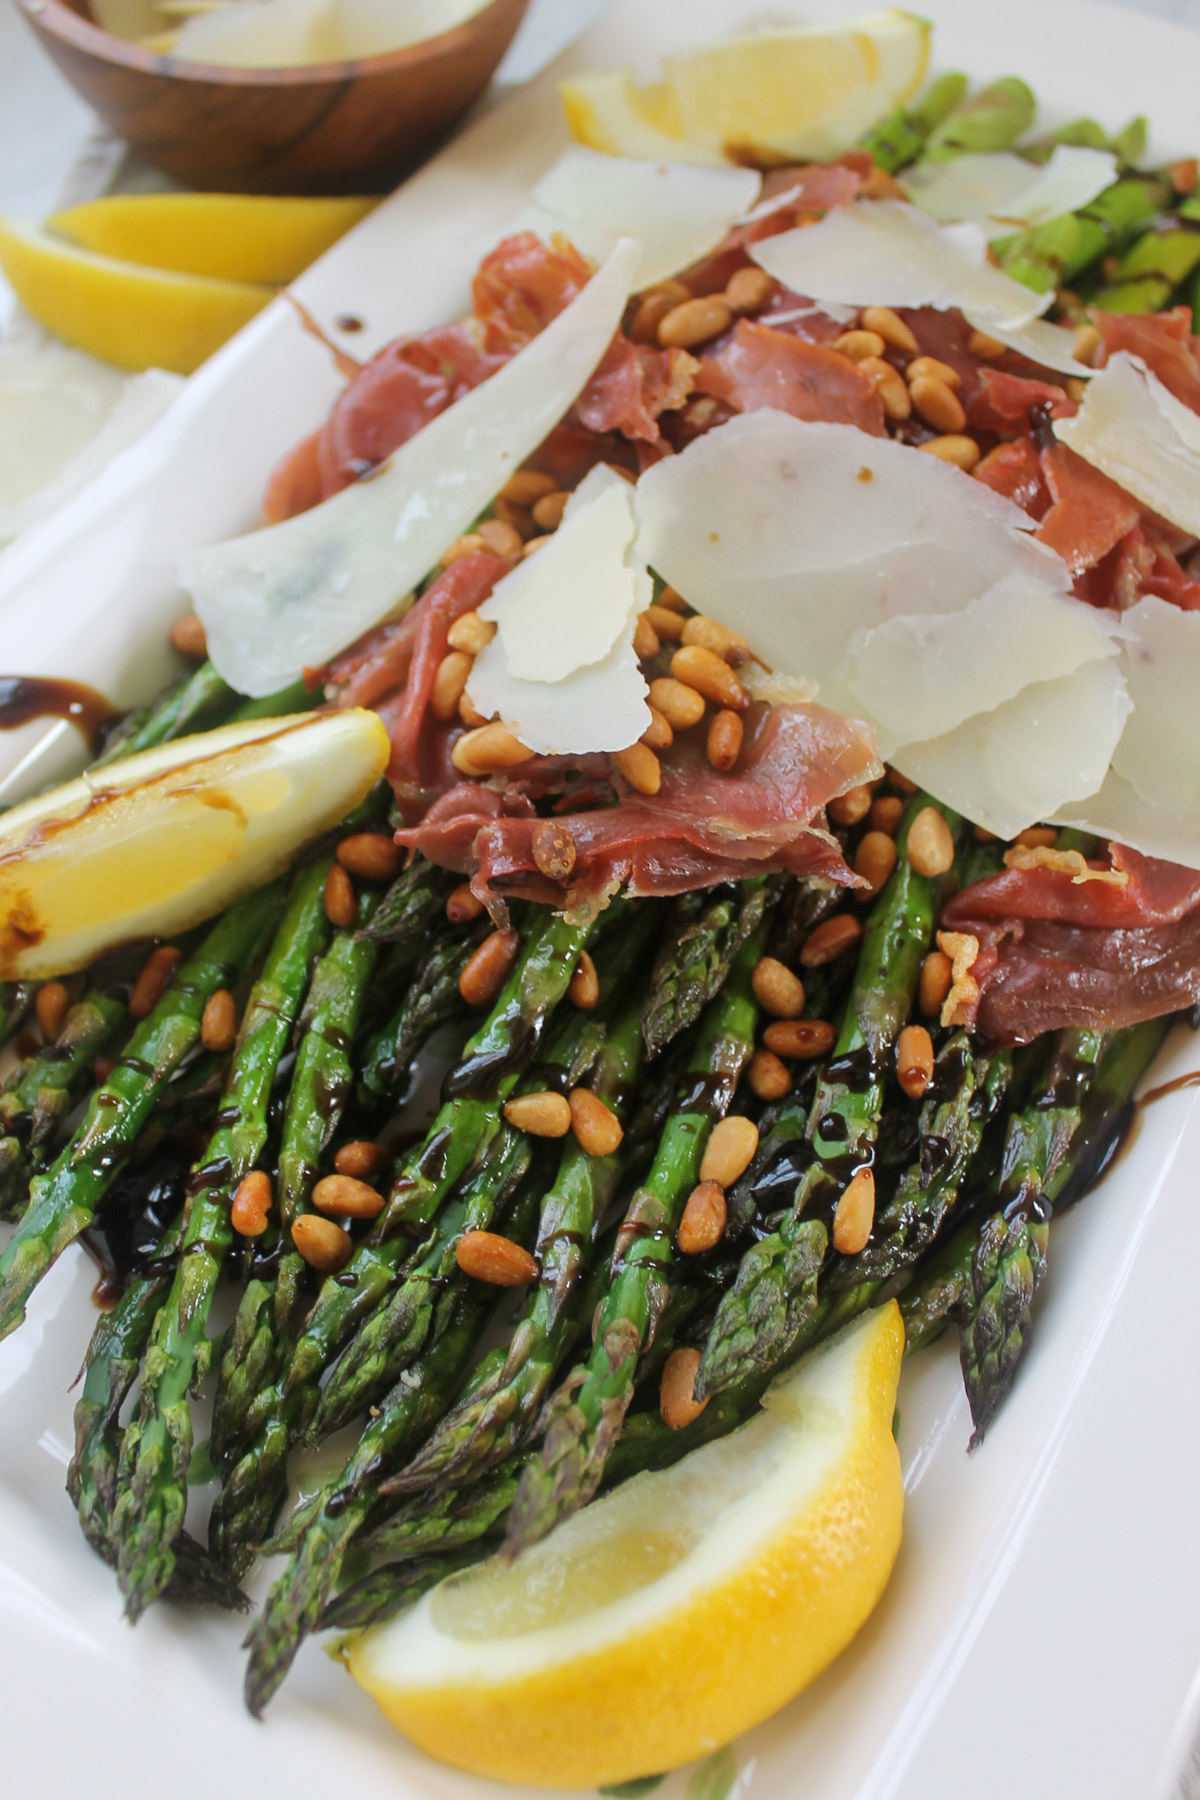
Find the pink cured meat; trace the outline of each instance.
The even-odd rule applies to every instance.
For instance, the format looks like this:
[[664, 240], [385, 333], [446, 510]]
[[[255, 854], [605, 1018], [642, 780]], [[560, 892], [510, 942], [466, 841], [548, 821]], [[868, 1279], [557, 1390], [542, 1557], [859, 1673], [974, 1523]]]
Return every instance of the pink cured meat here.
[[872, 436], [884, 435], [883, 406], [872, 384], [850, 359], [822, 346], [756, 322], [741, 320], [720, 351], [702, 359], [695, 388], [745, 413], [772, 406], [801, 420], [853, 424]]

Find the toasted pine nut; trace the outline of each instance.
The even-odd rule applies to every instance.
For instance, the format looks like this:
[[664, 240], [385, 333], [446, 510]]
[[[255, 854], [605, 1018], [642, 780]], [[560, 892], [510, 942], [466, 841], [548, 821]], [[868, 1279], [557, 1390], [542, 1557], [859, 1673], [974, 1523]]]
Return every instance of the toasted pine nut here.
[[484, 902], [474, 894], [468, 882], [463, 882], [453, 889], [446, 902], [446, 917], [451, 924], [462, 924], [471, 922], [481, 917], [485, 910]]
[[875, 164], [863, 180], [859, 191], [862, 197], [868, 199], [893, 199], [907, 201], [907, 196], [904, 190], [889, 172]]
[[747, 1082], [752, 1092], [761, 1100], [772, 1101], [782, 1098], [789, 1090], [792, 1084], [790, 1072], [781, 1058], [773, 1052], [764, 1048], [757, 1048], [751, 1057], [747, 1072]]
[[650, 285], [643, 292], [648, 295], [661, 295], [670, 299], [674, 305], [692, 298], [691, 290], [682, 280], [672, 277], [667, 277]]
[[805, 1002], [805, 990], [802, 982], [782, 961], [770, 956], [764, 956], [756, 963], [752, 976], [752, 987], [756, 998], [765, 1012], [778, 1019], [795, 1019], [802, 1014]]
[[519, 554], [524, 555], [524, 542], [535, 532], [531, 514], [527, 507], [515, 504], [500, 495], [495, 500], [493, 504], [494, 519], [512, 527], [521, 541]]
[[502, 723], [497, 721], [467, 732], [454, 743], [451, 753], [451, 761], [456, 769], [469, 776], [483, 776], [517, 766], [529, 760], [533, 753]]
[[223, 1053], [231, 1049], [236, 1041], [238, 1026], [237, 1010], [233, 996], [227, 988], [219, 988], [211, 994], [204, 1008], [201, 1020], [201, 1040], [205, 1049], [217, 1053]]
[[697, 614], [684, 621], [681, 640], [685, 645], [701, 645], [735, 666], [746, 660], [749, 653], [749, 645], [743, 635], [702, 614]]
[[674, 678], [694, 688], [707, 699], [719, 706], [739, 712], [745, 712], [750, 704], [750, 695], [730, 666], [712, 651], [700, 645], [683, 645], [673, 654], [670, 671]]
[[934, 1055], [932, 1041], [928, 1031], [922, 1024], [907, 1025], [900, 1033], [897, 1043], [897, 1076], [900, 1087], [909, 1099], [918, 1100], [923, 1096], [932, 1078], [934, 1065]]
[[681, 594], [667, 583], [659, 589], [654, 603], [669, 610], [686, 613], [688, 609], [688, 604]]
[[907, 420], [912, 410], [912, 402], [908, 387], [897, 370], [882, 358], [866, 358], [857, 365], [859, 369], [871, 382], [879, 396], [886, 416], [893, 421]]
[[643, 615], [652, 626], [661, 642], [679, 641], [683, 636], [687, 621], [674, 609], [654, 604], [648, 607]]
[[741, 752], [744, 734], [744, 727], [740, 715], [728, 709], [721, 709], [712, 719], [708, 728], [706, 751], [710, 764], [719, 771], [727, 772], [733, 769]]
[[561, 1138], [571, 1129], [572, 1119], [571, 1107], [566, 1097], [551, 1090], [545, 1090], [540, 1092], [515, 1096], [503, 1106], [504, 1116], [513, 1127], [529, 1135], [548, 1138]]
[[317, 1181], [312, 1191], [313, 1204], [321, 1213], [335, 1217], [370, 1220], [377, 1218], [384, 1208], [384, 1198], [376, 1189], [361, 1179], [342, 1173], [335, 1173]]
[[545, 534], [532, 537], [524, 545], [523, 557], [527, 558], [550, 541], [550, 534]]
[[592, 1091], [583, 1087], [573, 1089], [568, 1100], [572, 1126], [576, 1140], [588, 1156], [603, 1157], [613, 1154], [621, 1143], [624, 1135], [623, 1129], [615, 1113]]
[[885, 832], [876, 830], [868, 830], [860, 840], [855, 854], [854, 871], [870, 883], [869, 895], [872, 899], [879, 893], [894, 869], [897, 861], [897, 851], [894, 838]]
[[832, 341], [830, 348], [858, 363], [868, 357], [882, 358], [886, 348], [885, 340], [876, 332], [865, 330], [851, 330], [843, 333]]
[[152, 951], [143, 965], [135, 982], [128, 1004], [129, 1015], [136, 1020], [144, 1019], [151, 1013], [165, 992], [174, 974], [184, 959], [183, 952], [173, 945], [162, 945]]
[[520, 469], [510, 476], [501, 488], [499, 497], [520, 507], [529, 508], [539, 499], [557, 490], [558, 484], [552, 476], [539, 471]]
[[1065, 389], [1068, 399], [1080, 406], [1086, 398], [1088, 390], [1088, 383], [1084, 378], [1068, 376], [1065, 381]]
[[884, 338], [885, 342], [895, 348], [912, 354], [918, 351], [918, 343], [911, 329], [891, 308], [880, 306], [870, 306], [861, 310], [859, 323], [862, 328], [875, 332]]
[[910, 778], [901, 774], [898, 770], [888, 767], [888, 780], [892, 788], [901, 795], [915, 795], [918, 791], [918, 784]]
[[230, 1221], [236, 1233], [244, 1237], [259, 1237], [266, 1229], [273, 1199], [273, 1189], [270, 1176], [264, 1170], [252, 1170], [242, 1178], [234, 1194], [231, 1207]]
[[771, 297], [775, 286], [774, 280], [763, 270], [757, 267], [747, 267], [736, 271], [730, 278], [725, 288], [723, 298], [728, 309], [736, 316], [759, 311]]
[[714, 1125], [704, 1152], [699, 1173], [701, 1183], [714, 1182], [727, 1189], [745, 1172], [757, 1150], [759, 1135], [757, 1126], [747, 1116], [730, 1114]]
[[322, 1272], [333, 1272], [343, 1268], [353, 1252], [353, 1244], [349, 1235], [331, 1220], [314, 1213], [304, 1213], [294, 1221], [291, 1228], [291, 1235], [295, 1248], [308, 1265]]
[[507, 559], [515, 559], [523, 555], [524, 541], [522, 535], [512, 523], [497, 517], [482, 522], [478, 528], [478, 534], [488, 550], [497, 556]]
[[341, 840], [336, 851], [337, 860], [350, 874], [370, 881], [391, 881], [398, 874], [405, 860], [405, 852], [386, 832], [363, 832], [352, 834]]
[[936, 379], [955, 390], [961, 386], [961, 374], [950, 365], [932, 356], [920, 355], [907, 366], [905, 374], [910, 386], [915, 381], [925, 377]]
[[1000, 341], [981, 331], [973, 329], [968, 337], [967, 346], [969, 353], [983, 360], [996, 360], [1004, 355], [1007, 347]]
[[859, 785], [851, 788], [831, 801], [827, 809], [830, 817], [835, 823], [847, 826], [858, 824], [867, 814], [872, 804], [872, 789], [865, 785]]
[[688, 349], [704, 343], [728, 329], [734, 319], [731, 310], [721, 296], [706, 296], [681, 302], [667, 313], [660, 322], [658, 329], [658, 342], [662, 347]]
[[769, 1051], [782, 1058], [792, 1060], [810, 1060], [827, 1054], [835, 1042], [835, 1033], [832, 1025], [825, 1021], [804, 1019], [785, 1021], [778, 1021], [767, 1027], [764, 1033], [764, 1044]]
[[470, 1006], [479, 1007], [492, 1004], [515, 966], [521, 945], [520, 934], [513, 928], [493, 930], [479, 946], [461, 971], [458, 984], [461, 996]]
[[966, 434], [948, 433], [936, 437], [917, 447], [921, 450], [970, 474], [980, 462], [980, 449], [975, 440]]
[[475, 609], [463, 614], [451, 624], [447, 632], [447, 642], [450, 648], [464, 652], [472, 657], [478, 655], [495, 637], [497, 629], [496, 622], [482, 619]]
[[1048, 827], [1029, 827], [1020, 832], [1013, 841], [1017, 845], [1027, 848], [1053, 848], [1057, 842], [1058, 834], [1056, 829]]
[[444, 656], [435, 673], [430, 696], [430, 705], [435, 718], [447, 723], [456, 716], [473, 664], [473, 657], [464, 651], [452, 650]]
[[705, 714], [705, 698], [694, 688], [672, 677], [658, 677], [649, 684], [649, 700], [652, 707], [662, 714], [674, 731], [686, 730], [699, 722]]
[[708, 1403], [707, 1399], [699, 1402], [694, 1396], [694, 1387], [701, 1360], [701, 1351], [692, 1347], [682, 1347], [672, 1351], [663, 1369], [660, 1385], [660, 1414], [665, 1424], [672, 1430], [684, 1428], [698, 1417]]
[[559, 489], [543, 496], [535, 502], [531, 510], [534, 522], [542, 532], [554, 532], [560, 524], [570, 496], [569, 492]]
[[207, 640], [204, 624], [194, 612], [177, 620], [172, 627], [170, 635], [173, 646], [181, 654], [190, 659], [201, 661], [207, 657]]
[[1102, 340], [1100, 331], [1091, 323], [1083, 323], [1076, 328], [1073, 350], [1075, 360], [1090, 367], [1094, 365], [1095, 356], [1100, 347]]
[[629, 328], [629, 336], [634, 343], [652, 345], [658, 343], [658, 329], [662, 321], [678, 302], [668, 295], [661, 293], [650, 293], [638, 304]]
[[562, 820], [542, 819], [533, 826], [531, 846], [534, 860], [541, 873], [556, 882], [566, 882], [574, 867], [577, 853], [576, 843], [568, 823]]
[[859, 920], [847, 914], [836, 914], [818, 923], [809, 934], [799, 952], [799, 960], [804, 967], [820, 967], [835, 960], [856, 946], [861, 938], [863, 928]]
[[61, 981], [46, 981], [37, 991], [35, 1002], [35, 1014], [44, 1039], [47, 1044], [53, 1043], [57, 1038], [70, 1007], [70, 994]]
[[634, 627], [633, 646], [635, 654], [640, 661], [648, 661], [659, 653], [661, 646], [660, 640], [646, 613], [644, 612], [637, 616]]
[[981, 826], [975, 825], [972, 829], [973, 840], [977, 843], [981, 844], [994, 843], [1000, 841], [997, 836]]
[[459, 716], [465, 726], [470, 730], [478, 729], [491, 722], [474, 707], [465, 690], [459, 700], [458, 710]]
[[598, 975], [594, 961], [587, 951], [582, 951], [567, 989], [567, 996], [573, 1005], [582, 1010], [593, 1010], [598, 1003], [599, 995]]
[[448, 567], [454, 562], [467, 555], [485, 551], [487, 547], [484, 539], [476, 533], [470, 533], [455, 539], [442, 554], [440, 560], [443, 568]]
[[370, 1140], [352, 1140], [339, 1147], [334, 1157], [334, 1169], [339, 1174], [365, 1181], [377, 1173], [387, 1160], [387, 1155], [381, 1145]]
[[965, 412], [953, 389], [940, 380], [927, 376], [911, 381], [910, 390], [913, 405], [924, 420], [940, 433], [960, 434], [965, 424]]
[[677, 1234], [678, 1249], [685, 1255], [699, 1254], [714, 1247], [724, 1234], [727, 1220], [727, 1205], [723, 1188], [713, 1180], [702, 1180], [693, 1189], [686, 1203]]
[[843, 1255], [854, 1255], [862, 1251], [869, 1240], [873, 1224], [875, 1205], [875, 1184], [873, 1172], [868, 1166], [857, 1170], [840, 1198], [834, 1213], [832, 1231], [834, 1248]]
[[652, 703], [649, 708], [651, 716], [651, 723], [643, 733], [640, 742], [656, 752], [670, 748], [674, 740], [674, 734], [671, 726], [663, 714]]
[[625, 750], [612, 753], [612, 761], [619, 772], [634, 790], [648, 796], [658, 794], [661, 784], [661, 766], [655, 752], [643, 743], [638, 743]]
[[503, 1287], [528, 1286], [539, 1278], [539, 1266], [534, 1257], [521, 1246], [505, 1236], [485, 1231], [466, 1231], [458, 1239], [455, 1253], [458, 1267], [470, 1278]]
[[903, 815], [903, 801], [896, 795], [881, 795], [872, 802], [869, 818], [871, 828], [894, 836]]
[[1194, 192], [1200, 179], [1200, 164], [1194, 156], [1178, 160], [1169, 165], [1168, 174], [1174, 191], [1181, 196], [1189, 195]]
[[345, 929], [354, 924], [357, 911], [356, 895], [350, 876], [340, 863], [335, 861], [328, 872], [324, 888], [324, 904], [327, 917], [334, 926]]
[[922, 961], [919, 983], [918, 1001], [921, 1012], [930, 1017], [938, 1016], [951, 986], [952, 966], [950, 958], [940, 950], [933, 950]]
[[906, 852], [909, 864], [918, 875], [929, 877], [940, 876], [951, 868], [954, 858], [954, 841], [950, 828], [942, 814], [934, 806], [927, 806], [920, 811], [910, 825], [907, 838]]

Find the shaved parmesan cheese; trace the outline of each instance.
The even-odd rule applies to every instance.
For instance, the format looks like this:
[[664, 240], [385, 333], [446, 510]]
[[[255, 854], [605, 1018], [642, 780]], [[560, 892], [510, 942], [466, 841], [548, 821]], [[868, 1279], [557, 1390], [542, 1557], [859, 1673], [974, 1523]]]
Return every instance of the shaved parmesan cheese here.
[[635, 238], [644, 246], [638, 281], [643, 288], [680, 271], [715, 247], [739, 217], [755, 204], [762, 180], [756, 171], [728, 166], [706, 167], [678, 162], [651, 162], [604, 154], [578, 145], [567, 151], [534, 188], [533, 201], [510, 222], [504, 234], [529, 229], [547, 241], [556, 233], [563, 233], [580, 251], [598, 260], [607, 256], [621, 235]]
[[1105, 772], [1131, 707], [1118, 664], [1114, 660], [1090, 663], [1070, 675], [1030, 686], [992, 711], [972, 717], [943, 736], [899, 749], [891, 759], [899, 771], [994, 834], [1008, 839], [1030, 825], [1050, 817], [1069, 801], [1094, 791]]
[[1200, 709], [1196, 708], [1200, 684], [1200, 614], [1188, 612], [1151, 595], [1121, 615], [1130, 637], [1122, 657], [1124, 672], [1134, 710], [1113, 758], [1113, 769], [1145, 799], [1195, 825], [1200, 825]]
[[880, 754], [887, 758], [904, 743], [941, 737], [975, 713], [988, 712], [1033, 684], [1068, 675], [1087, 663], [1115, 656], [1117, 648], [1103, 614], [1019, 572], [1003, 579], [956, 613], [897, 617], [872, 630], [858, 633], [849, 645], [852, 693], [859, 707], [877, 726]]
[[1137, 358], [1120, 351], [1093, 377], [1081, 409], [1075, 418], [1052, 420], [1055, 436], [1149, 507], [1192, 534], [1200, 535], [1200, 417], [1176, 398]]
[[499, 635], [477, 656], [468, 683], [468, 697], [484, 717], [499, 716], [530, 749], [540, 754], [574, 754], [625, 749], [637, 741], [650, 723], [647, 687], [633, 645], [634, 622], [632, 618], [607, 656], [552, 683], [524, 680], [510, 672]]
[[970, 321], [986, 331], [1020, 328], [1044, 312], [1054, 299], [1052, 293], [1038, 295], [1002, 273], [987, 261], [987, 240], [975, 224], [940, 226], [915, 207], [899, 201], [862, 201], [834, 209], [816, 224], [771, 237], [751, 247], [751, 255], [765, 270], [793, 291], [819, 302], [960, 309]]
[[[870, 439], [852, 426], [806, 422], [766, 409], [734, 418], [644, 473], [638, 487], [639, 547], [649, 564], [699, 609], [741, 632], [769, 668], [818, 681], [825, 703], [851, 715], [864, 711], [848, 646], [853, 636], [914, 612], [955, 614], [1006, 577], [1018, 575], [1050, 596], [1069, 590], [1063, 562], [1030, 536], [1035, 523], [1015, 505], [948, 465], [886, 439]], [[986, 678], [976, 659], [962, 668], [964, 717], [992, 703], [972, 697]]]
[[572, 496], [557, 531], [539, 551], [503, 578], [479, 611], [483, 619], [497, 622], [499, 647], [510, 675], [527, 682], [554, 683], [605, 658], [637, 613], [650, 603], [650, 582], [643, 568], [639, 575], [625, 562], [636, 533], [631, 486], [604, 465], [596, 466]]
[[1033, 319], [1019, 330], [1009, 330], [993, 321], [987, 325], [988, 334], [1041, 367], [1085, 379], [1092, 379], [1096, 372], [1092, 367], [1076, 360], [1074, 354], [1075, 332], [1041, 319]]
[[1194, 813], [1186, 819], [1145, 799], [1128, 781], [1111, 768], [1098, 792], [1067, 805], [1050, 817], [1050, 822], [1070, 826], [1129, 846], [1144, 854], [1200, 870], [1200, 821]]
[[393, 609], [439, 559], [569, 408], [600, 359], [617, 328], [637, 270], [640, 250], [632, 240], [623, 240], [571, 304], [503, 368], [423, 427], [376, 474], [280, 525], [210, 548], [186, 552], [180, 560], [180, 577], [206, 627], [210, 656], [224, 678], [242, 693], [258, 696], [275, 691], [312, 667], [319, 667]]
[[899, 183], [922, 211], [938, 222], [965, 221], [980, 225], [990, 239], [1075, 211], [1092, 200], [1116, 179], [1116, 157], [1110, 152], [1078, 146], [1057, 145], [1047, 163], [1040, 167], [1011, 152], [963, 154], [945, 162], [918, 162], [903, 173]]

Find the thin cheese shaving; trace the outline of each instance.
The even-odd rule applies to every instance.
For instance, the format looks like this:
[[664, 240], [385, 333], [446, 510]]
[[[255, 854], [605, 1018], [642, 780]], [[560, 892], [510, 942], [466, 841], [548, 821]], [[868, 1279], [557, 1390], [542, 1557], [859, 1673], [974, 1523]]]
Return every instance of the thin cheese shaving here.
[[1200, 535], [1200, 417], [1177, 399], [1137, 358], [1120, 351], [1092, 379], [1082, 406], [1076, 417], [1051, 421], [1056, 436], [1148, 507], [1194, 535]]
[[991, 239], [1073, 212], [1091, 201], [1116, 179], [1116, 157], [1110, 152], [1079, 146], [1057, 145], [1048, 161], [1040, 167], [1011, 152], [965, 153], [944, 162], [923, 161], [914, 165], [900, 177], [900, 184], [922, 212], [940, 223], [966, 221], [979, 225]]

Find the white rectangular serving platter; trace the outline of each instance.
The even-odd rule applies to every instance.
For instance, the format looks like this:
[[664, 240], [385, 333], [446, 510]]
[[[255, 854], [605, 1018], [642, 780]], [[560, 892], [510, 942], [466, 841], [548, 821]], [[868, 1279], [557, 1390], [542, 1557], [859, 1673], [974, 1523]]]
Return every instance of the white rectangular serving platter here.
[[[953, 1347], [946, 1343], [905, 1369], [899, 1434], [908, 1491], [905, 1543], [885, 1600], [852, 1649], [798, 1702], [738, 1744], [736, 1794], [755, 1800], [1169, 1800], [1200, 1720], [1200, 1553], [1193, 1521], [1200, 1484], [1197, 1158], [1200, 1129], [1191, 1089], [1154, 1105], [1102, 1190], [1056, 1226], [1034, 1334], [1014, 1397], [978, 1453], [965, 1455], [969, 1426]], [[307, 1646], [263, 1727], [241, 1710], [240, 1622], [156, 1608], [134, 1632], [123, 1624], [114, 1580], [85, 1547], [62, 1488], [71, 1439], [72, 1383], [92, 1324], [90, 1263], [70, 1252], [38, 1291], [26, 1327], [0, 1346], [0, 1765], [5, 1796], [196, 1800], [353, 1795], [355, 1800], [482, 1800], [500, 1790], [431, 1763], [395, 1735], [317, 1644]], [[128, 703], [144, 697], [167, 672], [163, 629], [183, 605], [171, 572], [176, 551], [251, 526], [272, 460], [323, 417], [339, 386], [327, 355], [281, 299], [196, 375], [163, 421], [50, 523], [0, 554], [0, 639], [5, 670], [83, 678]], [[296, 284], [299, 297], [333, 337], [347, 314], [366, 327], [339, 340], [356, 355], [464, 310], [471, 267], [564, 143], [553, 82], [564, 69], [628, 62], [768, 19], [854, 15], [864, 0], [759, 6], [742, 0], [621, 0], [561, 64], [473, 126]], [[937, 21], [936, 62], [985, 78], [1016, 71], [1035, 84], [1046, 121], [1088, 112], [1113, 127], [1138, 109], [1153, 117], [1156, 156], [1200, 151], [1200, 38], [1084, 0], [926, 0], [920, 10]], [[77, 765], [80, 751], [69, 726], [0, 741], [0, 798]], [[1160, 1080], [1200, 1063], [1200, 1048], [1181, 1031], [1156, 1072]], [[684, 1773], [659, 1790], [664, 1799], [685, 1794]]]

